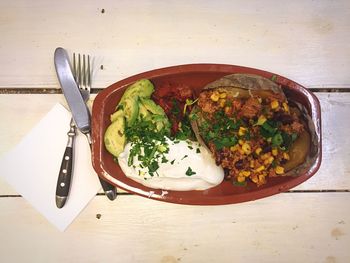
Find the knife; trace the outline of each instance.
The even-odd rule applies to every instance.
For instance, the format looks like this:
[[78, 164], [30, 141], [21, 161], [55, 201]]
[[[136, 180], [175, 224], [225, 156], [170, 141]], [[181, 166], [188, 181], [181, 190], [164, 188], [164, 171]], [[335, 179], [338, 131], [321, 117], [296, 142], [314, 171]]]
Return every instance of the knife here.
[[[64, 49], [59, 47], [55, 51], [54, 55], [54, 59], [57, 76], [61, 86], [62, 90], [67, 102], [73, 117], [76, 127], [86, 136], [89, 143], [91, 149], [92, 142], [90, 133], [91, 129], [90, 113], [75, 80], [70, 66], [68, 54]], [[116, 190], [114, 186], [103, 180], [99, 177], [100, 182], [103, 189], [105, 193], [110, 200], [114, 200], [116, 197]], [[58, 195], [56, 191], [56, 203], [64, 199], [66, 200], [67, 197], [62, 199], [62, 196]]]
[[75, 140], [76, 131], [76, 127], [73, 119], [71, 119], [70, 128], [67, 134], [68, 135], [68, 139], [67, 143], [62, 160], [59, 172], [56, 188], [56, 206], [61, 209], [65, 204], [70, 190], [71, 180], [73, 172], [74, 153], [74, 149], [73, 145]]

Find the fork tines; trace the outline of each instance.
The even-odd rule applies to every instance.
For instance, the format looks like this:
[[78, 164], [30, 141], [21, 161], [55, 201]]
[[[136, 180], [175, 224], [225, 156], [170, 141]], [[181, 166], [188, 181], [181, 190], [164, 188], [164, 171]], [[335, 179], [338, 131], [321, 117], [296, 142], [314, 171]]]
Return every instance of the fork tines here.
[[90, 56], [88, 55], [82, 54], [84, 55], [78, 54], [77, 57], [78, 57], [76, 60], [76, 55], [77, 54], [73, 53], [73, 74], [77, 83], [81, 89], [90, 89], [91, 85], [91, 77], [90, 60]]

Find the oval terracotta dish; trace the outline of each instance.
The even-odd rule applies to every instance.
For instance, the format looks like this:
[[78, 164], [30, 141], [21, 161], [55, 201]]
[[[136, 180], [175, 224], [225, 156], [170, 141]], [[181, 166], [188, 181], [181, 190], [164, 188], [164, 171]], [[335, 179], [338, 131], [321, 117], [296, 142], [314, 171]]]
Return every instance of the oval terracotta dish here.
[[[95, 98], [92, 111], [92, 159], [94, 168], [99, 176], [122, 189], [149, 198], [173, 203], [197, 205], [214, 205], [238, 203], [258, 199], [286, 191], [305, 181], [315, 174], [320, 167], [321, 159], [321, 120], [319, 99], [304, 87], [284, 77], [268, 72], [256, 69], [232, 65], [214, 64], [189, 64], [158, 69], [139, 74], [120, 81], [101, 91]], [[198, 93], [207, 84], [224, 76], [233, 73], [246, 73], [259, 75], [271, 79], [281, 85], [288, 99], [303, 105], [311, 118], [314, 128], [314, 144], [311, 150], [312, 160], [307, 166], [298, 170], [298, 176], [290, 176], [269, 178], [267, 184], [258, 187], [251, 183], [244, 187], [234, 185], [229, 181], [224, 181], [216, 187], [202, 191], [165, 191], [146, 187], [126, 177], [119, 166], [113, 159], [112, 155], [108, 153], [104, 146], [103, 139], [105, 131], [110, 122], [110, 117], [127, 86], [142, 78], [150, 79], [156, 87], [164, 83], [184, 84]]]

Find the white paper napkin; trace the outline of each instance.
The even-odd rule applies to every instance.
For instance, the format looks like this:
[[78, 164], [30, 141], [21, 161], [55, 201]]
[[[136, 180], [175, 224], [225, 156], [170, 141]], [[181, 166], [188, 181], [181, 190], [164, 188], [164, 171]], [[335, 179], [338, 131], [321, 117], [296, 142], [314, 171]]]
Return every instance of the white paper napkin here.
[[0, 159], [1, 175], [5, 180], [35, 208], [41, 213], [54, 225], [61, 231], [64, 231], [67, 227], [78, 215], [93, 197], [94, 197], [101, 187], [97, 176], [92, 167], [90, 149], [86, 139], [84, 135], [78, 132], [75, 143], [75, 158], [73, 175], [69, 197], [64, 207], [60, 209], [56, 208], [55, 197], [56, 185], [62, 157], [66, 146], [67, 136], [71, 115], [59, 102], [50, 111], [31, 131], [22, 141], [9, 152]]

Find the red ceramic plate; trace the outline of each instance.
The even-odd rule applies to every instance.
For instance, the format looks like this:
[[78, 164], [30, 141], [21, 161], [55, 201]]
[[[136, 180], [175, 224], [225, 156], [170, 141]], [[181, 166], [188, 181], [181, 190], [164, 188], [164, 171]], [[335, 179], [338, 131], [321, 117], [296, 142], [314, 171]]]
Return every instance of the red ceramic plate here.
[[[265, 197], [286, 191], [296, 186], [305, 181], [315, 174], [319, 168], [321, 161], [321, 126], [320, 105], [318, 99], [304, 87], [288, 79], [276, 74], [256, 69], [232, 65], [214, 64], [188, 64], [158, 69], [138, 74], [120, 81], [110, 86], [99, 93], [95, 98], [92, 111], [92, 138], [93, 142], [92, 151], [93, 166], [99, 176], [113, 184], [117, 187], [136, 194], [149, 198], [173, 203], [197, 205], [212, 205], [229, 204], [249, 201]], [[315, 127], [317, 149], [314, 149], [314, 156], [313, 160], [307, 168], [300, 171], [299, 176], [289, 177], [285, 177], [269, 178], [266, 185], [258, 187], [251, 183], [245, 187], [233, 185], [230, 181], [224, 181], [219, 185], [213, 188], [202, 191], [164, 191], [157, 189], [152, 189], [144, 186], [126, 177], [118, 165], [113, 161], [113, 157], [106, 150], [104, 146], [103, 139], [104, 134], [107, 127], [110, 123], [109, 119], [127, 86], [142, 78], [150, 79], [156, 87], [164, 83], [184, 84], [198, 93], [207, 84], [224, 76], [233, 73], [245, 73], [256, 74], [270, 79], [273, 78], [277, 83], [281, 84], [288, 98], [304, 105], [310, 116]]]

